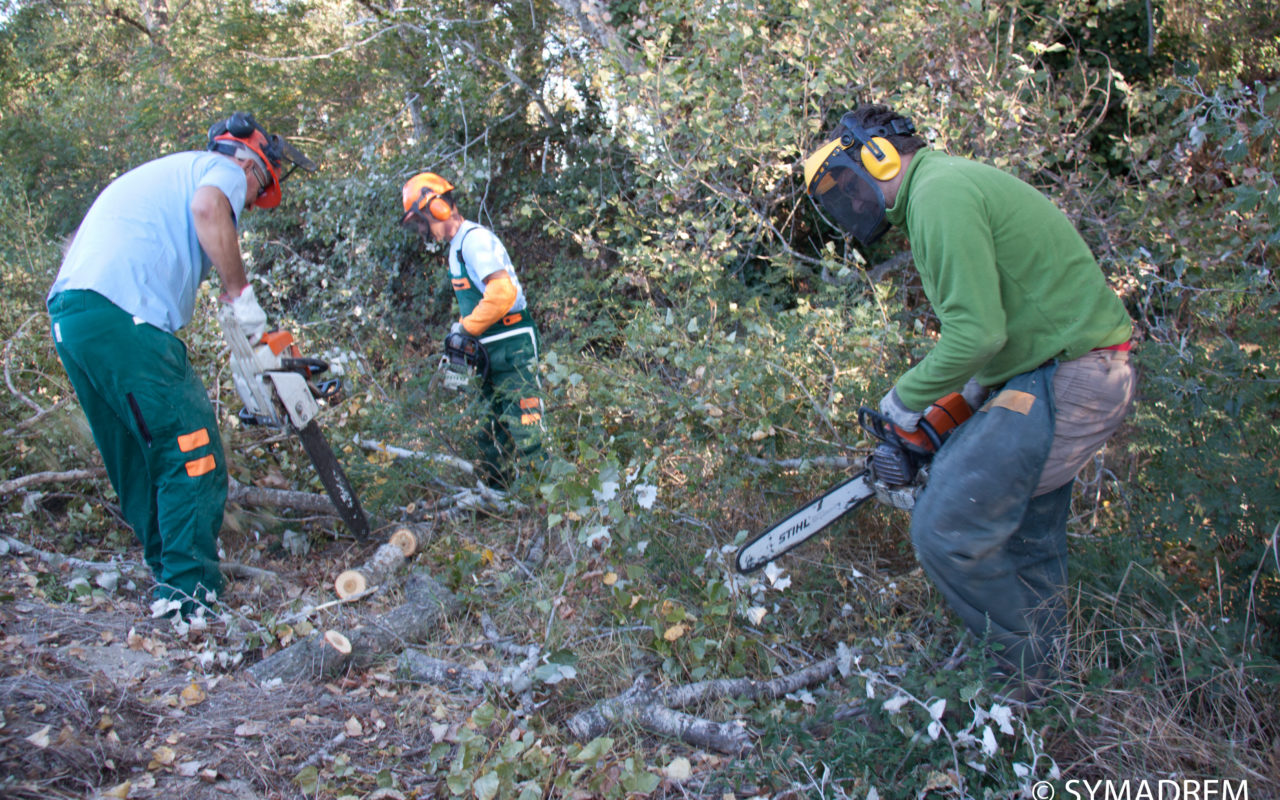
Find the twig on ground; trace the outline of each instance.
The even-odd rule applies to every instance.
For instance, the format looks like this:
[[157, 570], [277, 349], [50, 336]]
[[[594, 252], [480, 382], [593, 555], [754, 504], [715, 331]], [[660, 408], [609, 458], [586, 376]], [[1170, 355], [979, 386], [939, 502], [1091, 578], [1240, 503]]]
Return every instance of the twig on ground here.
[[356, 436], [354, 442], [365, 449], [383, 453], [399, 458], [415, 459], [433, 461], [455, 467], [469, 474], [474, 474], [475, 468], [471, 463], [455, 456], [441, 453], [426, 453], [390, 445], [377, 440]]
[[113, 561], [105, 562], [91, 561], [61, 554], [38, 549], [11, 536], [0, 535], [0, 544], [9, 551], [36, 558], [55, 567], [65, 565], [69, 566], [74, 569], [83, 569], [99, 571], [108, 571], [112, 570], [127, 571], [141, 570], [144, 566], [138, 562], [128, 561]]

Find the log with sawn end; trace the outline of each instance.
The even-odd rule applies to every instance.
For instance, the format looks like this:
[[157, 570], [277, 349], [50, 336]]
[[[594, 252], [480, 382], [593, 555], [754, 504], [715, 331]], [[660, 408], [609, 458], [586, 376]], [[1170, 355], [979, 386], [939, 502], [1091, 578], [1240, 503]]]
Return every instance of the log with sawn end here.
[[[374, 615], [364, 624], [346, 633], [331, 631], [324, 634], [316, 633], [273, 654], [248, 669], [249, 674], [262, 685], [276, 679], [286, 683], [300, 680], [319, 680], [334, 676], [345, 669], [364, 666], [380, 656], [396, 653], [406, 644], [430, 641], [444, 626], [444, 620], [460, 606], [455, 596], [423, 570], [412, 574], [405, 584], [406, 601], [388, 612]], [[342, 639], [347, 641], [347, 652], [342, 652]]]
[[418, 549], [419, 541], [419, 534], [410, 528], [402, 527], [393, 533], [387, 542], [381, 545], [365, 563], [356, 568], [343, 571], [335, 580], [334, 587], [338, 596], [344, 600], [359, 596], [390, 579]]

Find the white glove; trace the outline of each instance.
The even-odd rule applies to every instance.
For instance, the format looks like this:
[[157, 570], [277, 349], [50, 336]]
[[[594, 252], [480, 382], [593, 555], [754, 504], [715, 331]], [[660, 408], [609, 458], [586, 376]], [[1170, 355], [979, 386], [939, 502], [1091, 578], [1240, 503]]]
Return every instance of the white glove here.
[[466, 334], [466, 332], [462, 325], [460, 321], [455, 321], [452, 325], [450, 329], [450, 334]]
[[975, 378], [970, 378], [961, 391], [961, 395], [972, 410], [977, 411], [985, 401], [990, 393], [989, 389], [980, 385]]
[[257, 302], [252, 285], [248, 283], [239, 296], [230, 302], [234, 317], [251, 343], [259, 342], [266, 330], [267, 320], [266, 314]]
[[903, 404], [894, 387], [880, 401], [880, 412], [896, 426], [906, 432], [913, 432], [918, 428], [918, 423], [922, 416], [922, 412], [912, 411]]

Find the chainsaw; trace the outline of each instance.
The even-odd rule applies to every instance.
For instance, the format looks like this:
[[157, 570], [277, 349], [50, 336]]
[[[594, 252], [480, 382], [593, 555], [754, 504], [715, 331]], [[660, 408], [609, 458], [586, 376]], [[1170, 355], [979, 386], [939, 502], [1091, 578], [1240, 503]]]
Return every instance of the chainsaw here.
[[256, 342], [251, 342], [244, 333], [230, 306], [224, 305], [219, 314], [219, 320], [230, 349], [230, 360], [235, 388], [243, 403], [239, 416], [243, 423], [281, 428], [287, 426], [296, 431], [341, 519], [360, 540], [368, 538], [370, 526], [356, 494], [344, 471], [322, 433], [317, 420], [320, 400], [331, 401], [341, 389], [341, 380], [336, 378], [320, 381], [311, 379], [328, 371], [330, 365], [321, 359], [303, 357], [291, 334], [284, 331], [267, 332]]
[[859, 423], [878, 443], [867, 458], [862, 471], [781, 520], [741, 547], [736, 554], [736, 568], [741, 573], [752, 572], [799, 545], [872, 498], [886, 505], [909, 511], [928, 482], [929, 466], [933, 456], [955, 429], [972, 415], [972, 411], [959, 392], [944, 397], [925, 410], [916, 431], [908, 432], [898, 427], [882, 414], [867, 407], [860, 408], [858, 414]]
[[454, 331], [447, 335], [445, 342], [445, 351], [438, 363], [436, 373], [432, 378], [429, 387], [441, 383], [446, 390], [464, 392], [471, 390], [477, 382], [477, 378], [481, 381], [488, 375], [489, 361], [487, 352], [479, 339], [464, 332]]

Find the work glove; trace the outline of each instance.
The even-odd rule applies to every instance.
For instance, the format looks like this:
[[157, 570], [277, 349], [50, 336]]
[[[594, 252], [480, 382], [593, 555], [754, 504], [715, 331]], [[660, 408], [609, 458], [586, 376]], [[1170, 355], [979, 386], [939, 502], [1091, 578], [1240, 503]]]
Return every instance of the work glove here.
[[259, 342], [266, 330], [267, 324], [266, 314], [257, 302], [252, 285], [248, 284], [244, 288], [239, 296], [230, 301], [234, 317], [251, 343]]
[[880, 412], [896, 426], [906, 432], [914, 432], [917, 428], [923, 413], [910, 410], [903, 404], [894, 387], [880, 401]]
[[450, 333], [455, 334], [460, 333], [465, 334], [466, 332], [462, 325], [460, 321], [456, 321], [451, 324]]
[[961, 391], [961, 395], [972, 410], [978, 410], [990, 394], [990, 390], [977, 382], [976, 378], [970, 378]]

